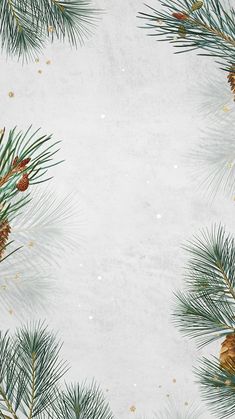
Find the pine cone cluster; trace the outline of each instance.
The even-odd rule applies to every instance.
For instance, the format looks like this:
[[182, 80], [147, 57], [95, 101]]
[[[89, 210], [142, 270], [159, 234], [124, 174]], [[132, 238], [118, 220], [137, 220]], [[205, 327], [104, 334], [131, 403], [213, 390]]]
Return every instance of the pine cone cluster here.
[[0, 260], [2, 259], [4, 252], [8, 239], [9, 235], [11, 231], [10, 225], [9, 224], [7, 220], [5, 220], [0, 222]]
[[227, 334], [225, 341], [221, 344], [220, 359], [220, 364], [221, 368], [222, 368], [231, 374], [235, 374], [235, 334], [229, 334], [228, 336]]

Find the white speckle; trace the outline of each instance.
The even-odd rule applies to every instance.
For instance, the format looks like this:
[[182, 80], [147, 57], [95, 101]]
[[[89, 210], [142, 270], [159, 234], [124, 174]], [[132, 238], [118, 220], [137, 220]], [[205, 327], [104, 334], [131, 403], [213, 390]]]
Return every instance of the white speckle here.
[[150, 180], [147, 180], [146, 183], [149, 184], [150, 184]]
[[101, 119], [105, 119], [106, 115], [104, 114], [102, 114], [100, 115]]
[[178, 167], [178, 165], [176, 163], [173, 167], [175, 168], [173, 169], [177, 169]]
[[96, 279], [101, 280], [102, 278], [102, 276], [100, 275], [96, 277], [98, 278]]
[[93, 320], [93, 316], [91, 314], [89, 317], [89, 320]]
[[125, 72], [125, 68], [122, 68], [121, 71], [124, 72]]
[[162, 215], [160, 214], [156, 214], [156, 218], [159, 219], [163, 218], [162, 217]]
[[135, 383], [132, 385], [135, 387], [138, 385]]
[[78, 265], [81, 267], [83, 267], [83, 264], [81, 263]]

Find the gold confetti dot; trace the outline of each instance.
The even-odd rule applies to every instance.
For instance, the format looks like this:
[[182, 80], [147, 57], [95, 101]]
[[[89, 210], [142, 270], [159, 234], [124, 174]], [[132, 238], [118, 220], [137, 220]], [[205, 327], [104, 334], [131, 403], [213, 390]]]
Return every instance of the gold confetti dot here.
[[49, 61], [48, 59], [46, 62], [47, 65], [50, 65], [51, 63], [50, 59]]
[[38, 70], [38, 73], [41, 74], [42, 74], [42, 70]]
[[4, 131], [4, 129], [0, 129], [0, 135], [2, 135]]
[[13, 314], [13, 310], [11, 309], [8, 310], [8, 311], [11, 316]]
[[28, 247], [33, 247], [35, 243], [32, 239], [31, 241], [28, 242]]
[[53, 26], [49, 26], [48, 28], [48, 32], [52, 33], [54, 30]]
[[133, 405], [132, 405], [129, 410], [134, 413], [136, 411], [136, 407]]
[[174, 382], [172, 383], [176, 383], [176, 379], [174, 377], [172, 381]]
[[11, 90], [8, 94], [8, 95], [10, 98], [14, 97], [14, 92], [12, 91]]
[[228, 111], [229, 113], [230, 109], [228, 106], [224, 105], [222, 109], [223, 111], [227, 113]]
[[39, 62], [39, 58], [36, 58], [35, 61], [37, 64]]

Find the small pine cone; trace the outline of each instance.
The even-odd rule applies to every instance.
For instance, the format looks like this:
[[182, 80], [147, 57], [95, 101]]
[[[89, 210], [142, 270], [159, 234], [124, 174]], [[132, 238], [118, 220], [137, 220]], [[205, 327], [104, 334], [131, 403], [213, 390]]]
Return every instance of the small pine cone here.
[[184, 20], [188, 19], [188, 15], [185, 13], [178, 12], [174, 12], [173, 14], [172, 12], [172, 16], [176, 18], [178, 20]]
[[228, 336], [227, 334], [225, 341], [223, 342], [221, 346], [220, 357], [220, 364], [221, 368], [222, 368], [231, 374], [235, 374], [235, 334], [229, 334]]
[[22, 192], [26, 190], [27, 190], [27, 189], [29, 185], [29, 181], [27, 172], [26, 174], [25, 172], [17, 183], [16, 186], [18, 190]]
[[4, 252], [8, 239], [9, 235], [11, 231], [10, 225], [9, 224], [7, 220], [3, 221], [0, 221], [0, 259], [2, 259]]
[[234, 102], [235, 100], [235, 66], [234, 66], [229, 73], [227, 77], [228, 79], [229, 85], [230, 83], [231, 90], [234, 96]]

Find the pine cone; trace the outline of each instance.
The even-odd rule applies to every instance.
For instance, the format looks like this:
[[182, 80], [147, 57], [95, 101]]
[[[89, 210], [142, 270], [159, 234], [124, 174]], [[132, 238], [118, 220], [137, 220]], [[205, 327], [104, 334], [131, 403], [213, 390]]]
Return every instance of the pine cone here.
[[9, 235], [11, 231], [10, 225], [9, 224], [7, 220], [0, 222], [0, 260], [2, 259], [4, 252], [8, 239]]
[[227, 77], [228, 79], [229, 85], [230, 83], [231, 90], [234, 96], [234, 102], [235, 100], [235, 66], [234, 66], [229, 73]]
[[16, 186], [19, 191], [23, 192], [28, 189], [29, 183], [28, 174], [26, 173], [25, 172], [17, 183]]
[[222, 368], [231, 374], [235, 374], [235, 334], [230, 334], [228, 335], [227, 335], [225, 340], [222, 344], [221, 346], [220, 357], [220, 367]]

